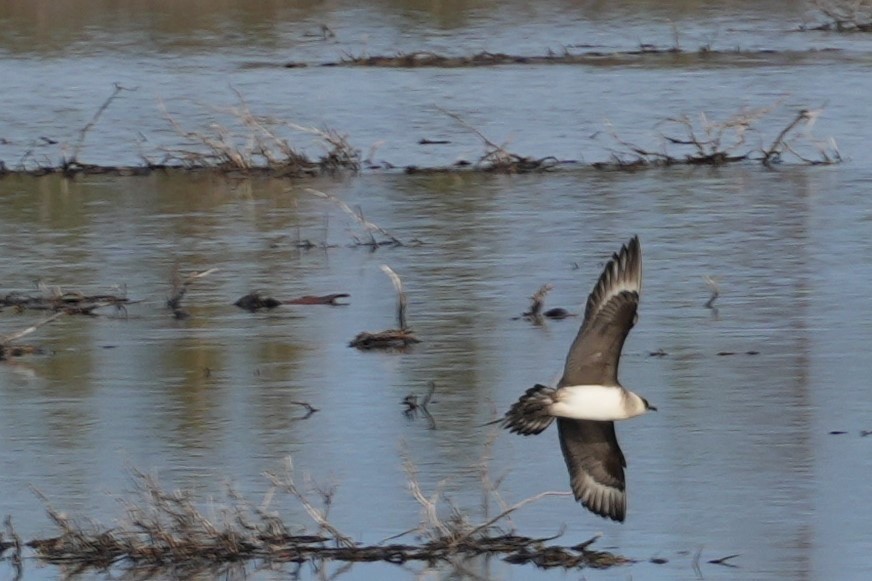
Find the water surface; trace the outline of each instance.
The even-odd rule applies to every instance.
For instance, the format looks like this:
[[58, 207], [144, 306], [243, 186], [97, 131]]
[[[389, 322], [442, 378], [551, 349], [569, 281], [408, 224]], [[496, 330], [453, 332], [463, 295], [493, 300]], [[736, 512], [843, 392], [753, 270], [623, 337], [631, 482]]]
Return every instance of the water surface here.
[[[120, 95], [87, 137], [80, 158], [92, 163], [133, 164], [183, 143], [160, 112], [158, 99], [188, 127], [232, 122], [237, 89], [257, 113], [348, 133], [355, 146], [393, 164], [442, 165], [482, 154], [480, 140], [437, 108], [458, 112], [476, 128], [522, 154], [593, 161], [607, 159], [614, 144], [601, 134], [607, 118], [621, 136], [659, 148], [663, 118], [704, 112], [714, 119], [783, 101], [749, 138], [766, 145], [801, 107], [827, 107], [805, 143], [834, 136], [848, 162], [830, 167], [676, 168], [635, 173], [598, 172], [584, 167], [536, 176], [410, 176], [389, 172], [298, 182], [199, 175], [62, 179], [7, 177], [0, 181], [1, 290], [34, 292], [34, 280], [93, 293], [124, 287], [137, 302], [124, 314], [63, 318], [27, 337], [51, 351], [0, 365], [1, 507], [25, 538], [54, 534], [32, 485], [62, 510], [111, 524], [121, 511], [112, 496], [130, 492], [129, 467], [155, 472], [167, 486], [193, 489], [202, 499], [221, 499], [226, 481], [255, 501], [269, 488], [263, 470], [280, 470], [286, 457], [322, 485], [338, 485], [331, 517], [336, 527], [362, 542], [374, 542], [417, 526], [420, 508], [407, 492], [403, 455], [415, 461], [425, 492], [442, 484], [455, 502], [477, 516], [481, 501], [480, 462], [484, 453], [508, 503], [568, 484], [553, 430], [534, 439], [501, 434], [488, 451], [486, 423], [533, 383], [554, 381], [579, 323], [576, 318], [537, 327], [515, 319], [542, 283], [554, 284], [547, 304], [579, 311], [606, 258], [634, 233], [641, 236], [646, 261], [640, 322], [626, 344], [621, 380], [655, 403], [661, 411], [618, 427], [629, 465], [630, 514], [624, 525], [601, 521], [565, 497], [544, 500], [515, 514], [514, 523], [522, 534], [548, 536], [566, 526], [566, 545], [604, 533], [597, 546], [643, 562], [586, 577], [694, 578], [693, 555], [701, 547], [705, 578], [860, 578], [869, 567], [869, 445], [860, 435], [872, 405], [867, 393], [872, 306], [864, 297], [872, 273], [866, 107], [868, 38], [792, 31], [807, 16], [784, 2], [678, 3], [462, 3], [449, 10], [411, 3], [377, 3], [366, 9], [321, 4], [260, 7], [192, 2], [182, 18], [172, 6], [125, 4], [115, 12], [94, 1], [73, 12], [40, 2], [9, 5], [0, 12], [4, 108], [0, 157], [8, 164], [59, 161], [116, 83], [139, 89]], [[839, 47], [846, 56], [739, 66], [510, 67], [468, 70], [285, 69], [261, 65], [417, 50], [467, 55], [483, 50], [535, 55], [573, 43], [614, 50], [673, 43], [673, 21], [683, 44], [786, 50]], [[424, 342], [407, 353], [361, 353], [346, 346], [355, 333], [393, 326], [395, 294], [379, 266], [387, 263], [404, 278], [409, 298], [409, 321]], [[339, 197], [410, 245], [374, 252], [351, 246], [360, 229], [333, 205], [305, 192], [308, 186]], [[280, 298], [350, 291], [348, 307], [286, 307], [252, 316], [231, 304], [253, 288]], [[194, 285], [184, 302], [193, 317], [176, 322], [164, 305], [174, 263], [186, 271], [220, 269]], [[496, 560], [465, 564], [485, 578], [561, 578], [579, 573], [513, 567]], [[424, 391], [436, 381], [435, 429], [403, 417], [401, 399]], [[408, 578], [421, 569], [357, 564], [345, 578]], [[39, 317], [6, 310], [0, 314], [3, 335], [25, 328]], [[703, 277], [716, 277], [721, 288], [717, 316], [703, 305], [710, 296]], [[276, 501], [288, 521], [307, 523], [303, 510], [288, 498]], [[27, 562], [26, 578], [52, 578], [59, 572]], [[738, 570], [705, 563], [733, 553]], [[421, 137], [450, 139], [439, 149], [416, 145]], [[294, 246], [299, 238], [330, 246], [306, 251]], [[336, 31], [337, 40], [317, 40], [321, 23]], [[318, 142], [304, 135], [300, 145], [317, 156]], [[321, 410], [305, 420], [297, 400]]]

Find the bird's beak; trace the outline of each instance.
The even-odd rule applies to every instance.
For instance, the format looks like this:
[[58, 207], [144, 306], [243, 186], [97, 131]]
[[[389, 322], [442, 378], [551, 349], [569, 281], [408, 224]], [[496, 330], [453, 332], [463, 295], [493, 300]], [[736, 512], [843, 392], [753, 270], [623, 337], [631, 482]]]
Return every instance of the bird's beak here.
[[653, 411], [658, 411], [658, 408], [654, 406], [649, 404], [648, 409], [648, 410]]

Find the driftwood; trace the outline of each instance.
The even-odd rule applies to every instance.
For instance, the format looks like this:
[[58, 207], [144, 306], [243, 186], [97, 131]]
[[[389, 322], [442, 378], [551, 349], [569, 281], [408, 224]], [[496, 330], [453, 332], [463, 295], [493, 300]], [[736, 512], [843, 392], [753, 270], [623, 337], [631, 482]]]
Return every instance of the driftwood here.
[[279, 300], [264, 294], [257, 292], [252, 292], [236, 300], [234, 305], [243, 309], [253, 312], [264, 309], [270, 310], [278, 307], [282, 305], [316, 305], [345, 306], [349, 303], [339, 302], [339, 299], [352, 296], [347, 293], [336, 293], [325, 295], [305, 295], [294, 299], [286, 300]]

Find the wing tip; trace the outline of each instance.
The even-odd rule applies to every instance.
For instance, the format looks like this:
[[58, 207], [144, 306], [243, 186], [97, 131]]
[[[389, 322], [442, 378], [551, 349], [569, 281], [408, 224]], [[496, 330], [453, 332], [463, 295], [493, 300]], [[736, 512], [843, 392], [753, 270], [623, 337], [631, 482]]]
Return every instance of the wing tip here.
[[611, 489], [607, 494], [592, 498], [582, 498], [576, 497], [576, 500], [582, 504], [587, 510], [600, 517], [618, 522], [624, 522], [626, 517], [626, 492], [615, 489]]

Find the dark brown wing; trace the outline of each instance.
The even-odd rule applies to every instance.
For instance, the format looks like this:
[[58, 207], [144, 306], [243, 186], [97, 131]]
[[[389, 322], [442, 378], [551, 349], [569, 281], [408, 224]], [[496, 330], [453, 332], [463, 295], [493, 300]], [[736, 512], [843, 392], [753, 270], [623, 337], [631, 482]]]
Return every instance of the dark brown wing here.
[[626, 501], [624, 468], [626, 464], [624, 456], [617, 441], [613, 422], [604, 422], [558, 418], [557, 423], [561, 448], [570, 476], [570, 482], [575, 498], [592, 513], [620, 522], [624, 521], [626, 513]]
[[617, 372], [621, 351], [626, 338], [635, 321], [641, 288], [642, 270], [641, 247], [637, 236], [633, 238], [611, 257], [587, 301], [584, 319], [567, 357], [563, 376], [559, 386], [588, 384], [597, 385], [618, 385]]

